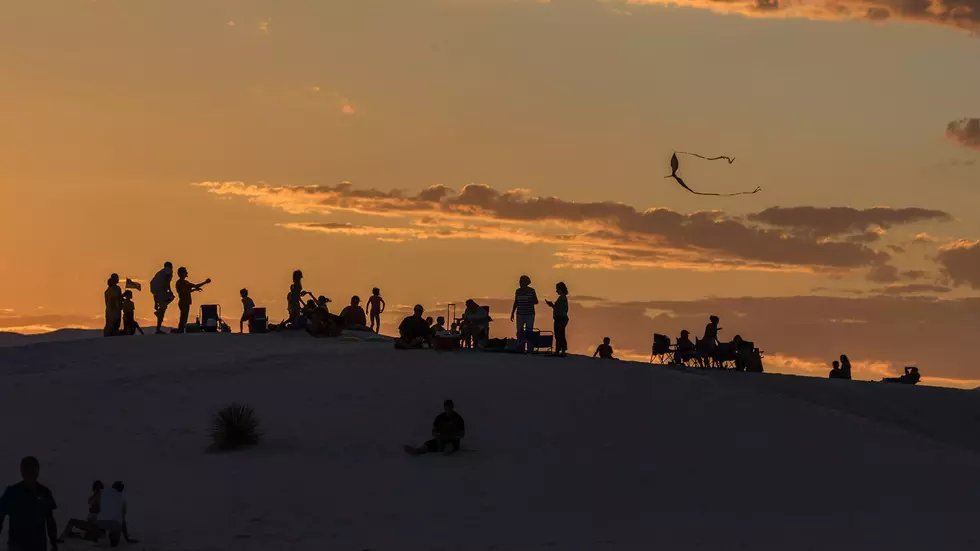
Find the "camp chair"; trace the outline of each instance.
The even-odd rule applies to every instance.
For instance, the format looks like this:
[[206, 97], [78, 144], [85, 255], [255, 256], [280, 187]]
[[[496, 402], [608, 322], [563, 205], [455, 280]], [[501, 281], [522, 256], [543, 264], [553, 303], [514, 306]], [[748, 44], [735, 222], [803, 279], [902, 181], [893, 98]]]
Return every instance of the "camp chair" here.
[[671, 344], [671, 340], [668, 336], [660, 334], [654, 334], [654, 339], [650, 362], [651, 364], [656, 359], [660, 365], [667, 365], [673, 363], [674, 349]]
[[554, 335], [552, 331], [543, 331], [539, 329], [534, 329], [530, 332], [528, 345], [530, 353], [536, 353], [543, 350], [550, 352], [553, 350], [554, 340]]
[[215, 333], [219, 331], [221, 327], [222, 321], [220, 313], [220, 305], [202, 305], [200, 308], [200, 320], [202, 331], [210, 333]]
[[253, 315], [248, 321], [248, 329], [249, 333], [266, 333], [269, 329], [269, 321], [267, 317], [266, 307], [255, 307], [253, 310]]

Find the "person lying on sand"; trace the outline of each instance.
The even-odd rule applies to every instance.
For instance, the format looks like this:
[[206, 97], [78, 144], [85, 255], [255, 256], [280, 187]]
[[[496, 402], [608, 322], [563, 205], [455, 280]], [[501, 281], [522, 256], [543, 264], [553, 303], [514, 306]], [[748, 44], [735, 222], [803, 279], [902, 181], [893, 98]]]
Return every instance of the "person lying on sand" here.
[[431, 338], [430, 327], [423, 318], [424, 308], [420, 305], [416, 305], [412, 316], [406, 317], [401, 323], [399, 327], [399, 332], [400, 338], [396, 339], [394, 343], [396, 348], [401, 349], [419, 349], [425, 344], [431, 344]]
[[613, 355], [613, 348], [610, 343], [611, 343], [610, 337], [606, 337], [603, 339], [603, 343], [598, 346], [593, 356], [594, 358], [597, 356], [601, 359], [616, 359]]
[[[80, 537], [90, 541], [97, 541], [103, 531], [96, 524], [97, 519], [100, 511], [101, 497], [104, 489], [104, 485], [100, 480], [96, 480], [92, 486], [92, 493], [88, 499], [88, 513], [85, 520], [74, 519], [70, 519], [58, 540], [59, 543], [64, 543], [64, 540], [71, 537]], [[76, 529], [81, 531], [81, 534], [76, 534]]]
[[905, 373], [903, 376], [894, 378], [885, 378], [881, 380], [884, 382], [888, 382], [905, 384], [916, 385], [920, 380], [920, 375], [917, 367], [905, 367]]
[[432, 452], [440, 452], [446, 455], [452, 455], [461, 449], [461, 441], [465, 436], [465, 423], [463, 419], [454, 409], [454, 402], [447, 399], [444, 403], [444, 412], [438, 415], [433, 422], [432, 433], [433, 438], [419, 447], [415, 447], [408, 445], [404, 447], [406, 452], [412, 455], [421, 455]]

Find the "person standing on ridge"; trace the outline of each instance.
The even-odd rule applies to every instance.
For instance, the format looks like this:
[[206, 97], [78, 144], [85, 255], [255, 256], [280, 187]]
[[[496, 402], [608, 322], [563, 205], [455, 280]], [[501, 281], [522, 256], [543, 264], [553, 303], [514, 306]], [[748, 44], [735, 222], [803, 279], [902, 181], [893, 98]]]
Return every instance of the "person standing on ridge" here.
[[10, 524], [8, 538], [8, 550], [13, 551], [46, 551], [46, 536], [52, 551], [58, 551], [58, 533], [53, 511], [58, 508], [50, 490], [38, 482], [40, 470], [39, 460], [29, 456], [21, 459], [20, 468], [23, 482], [7, 487], [0, 499], [0, 532], [2, 532], [4, 519], [10, 516]]
[[243, 306], [243, 313], [240, 322], [240, 333], [244, 333], [244, 325], [246, 321], [250, 321], [254, 317], [255, 303], [249, 296], [248, 289], [244, 288], [240, 290], [241, 301]]
[[556, 291], [559, 295], [555, 302], [548, 300], [545, 301], [547, 305], [553, 309], [554, 330], [555, 342], [555, 355], [562, 357], [566, 357], [568, 345], [567, 342], [566, 331], [569, 320], [568, 313], [568, 288], [564, 282], [560, 282], [556, 284]]
[[192, 301], [191, 293], [202, 291], [202, 287], [210, 283], [210, 278], [199, 284], [192, 284], [187, 280], [188, 274], [186, 267], [180, 267], [177, 272], [179, 279], [175, 285], [178, 297], [178, 305], [180, 313], [180, 318], [176, 332], [180, 333], [184, 332], [188, 318]]
[[104, 336], [109, 337], [119, 335], [122, 318], [122, 292], [119, 286], [119, 278], [118, 274], [112, 273], [107, 282], [107, 288], [104, 294], [106, 311], [105, 312], [106, 322], [104, 330]]
[[520, 287], [515, 292], [515, 297], [510, 318], [513, 323], [516, 315], [516, 325], [519, 351], [525, 352], [529, 349], [530, 339], [534, 329], [535, 313], [535, 305], [539, 302], [534, 289], [530, 287], [531, 279], [526, 275], [521, 275], [519, 282]]
[[307, 295], [314, 296], [303, 288], [302, 280], [304, 276], [302, 270], [294, 270], [292, 278], [293, 282], [287, 295], [287, 299], [288, 321], [291, 326], [297, 323], [297, 319], [301, 313], [303, 306], [302, 298]]
[[384, 312], [386, 305], [384, 300], [380, 295], [380, 288], [373, 288], [371, 296], [368, 301], [368, 312], [370, 320], [370, 329], [377, 333], [380, 333], [380, 315]]
[[174, 300], [174, 295], [171, 289], [171, 284], [173, 276], [172, 262], [166, 261], [162, 269], [155, 274], [150, 283], [150, 289], [154, 299], [154, 310], [157, 320], [156, 335], [163, 334], [162, 325], [168, 305]]

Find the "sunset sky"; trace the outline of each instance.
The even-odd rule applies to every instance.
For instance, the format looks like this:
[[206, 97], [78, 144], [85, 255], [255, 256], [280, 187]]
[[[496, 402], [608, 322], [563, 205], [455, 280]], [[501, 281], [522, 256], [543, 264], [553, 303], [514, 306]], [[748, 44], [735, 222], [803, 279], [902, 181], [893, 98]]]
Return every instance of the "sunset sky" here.
[[[918, 364], [933, 384], [980, 386], [980, 369], [965, 344], [973, 341], [980, 322], [980, 220], [975, 214], [980, 176], [980, 0], [844, 2], [541, 0], [33, 0], [5, 4], [0, 29], [0, 330], [33, 332], [68, 326], [101, 327], [105, 281], [111, 272], [147, 282], [166, 260], [189, 269], [192, 280], [215, 280], [195, 302], [218, 302], [237, 321], [241, 286], [280, 319], [292, 269], [304, 269], [309, 290], [331, 297], [337, 307], [378, 285], [391, 306], [427, 305], [432, 312], [472, 296], [494, 305], [496, 335], [510, 332], [503, 312], [521, 274], [527, 273], [543, 299], [563, 280], [572, 290], [571, 346], [588, 353], [607, 334], [626, 356], [648, 354], [652, 333], [700, 332], [710, 313], [722, 316], [723, 338], [741, 334], [767, 352], [767, 370], [824, 375], [832, 358], [848, 352], [860, 378], [872, 379]], [[695, 190], [730, 192], [762, 186], [757, 195], [721, 198], [690, 195], [666, 176], [672, 151], [735, 156], [734, 164], [682, 157], [680, 173]], [[152, 317], [152, 302], [146, 290], [135, 298], [140, 318]], [[539, 311], [539, 327], [551, 328], [547, 308]]]

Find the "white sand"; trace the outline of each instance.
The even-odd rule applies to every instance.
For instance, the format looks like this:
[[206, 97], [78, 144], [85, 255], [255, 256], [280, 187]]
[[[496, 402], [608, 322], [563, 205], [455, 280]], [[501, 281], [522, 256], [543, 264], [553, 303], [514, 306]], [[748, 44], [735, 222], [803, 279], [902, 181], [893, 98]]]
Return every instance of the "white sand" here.
[[[132, 530], [142, 543], [121, 548], [159, 550], [645, 550], [725, 549], [768, 550], [976, 549], [980, 543], [975, 524], [980, 507], [980, 396], [976, 392], [765, 375], [684, 373], [640, 364], [457, 352], [395, 351], [386, 344], [336, 342], [297, 335], [177, 335], [161, 337], [74, 340], [0, 349], [0, 478], [16, 483], [18, 458], [31, 453], [42, 461], [42, 478], [59, 500], [58, 523], [84, 515], [88, 487], [93, 479], [126, 481]], [[260, 447], [221, 455], [205, 453], [210, 414], [234, 400], [254, 403], [267, 435]], [[423, 442], [444, 398], [453, 397], [468, 426], [467, 446], [476, 450], [453, 457], [404, 455], [401, 444]], [[76, 541], [65, 549], [91, 548]]]

